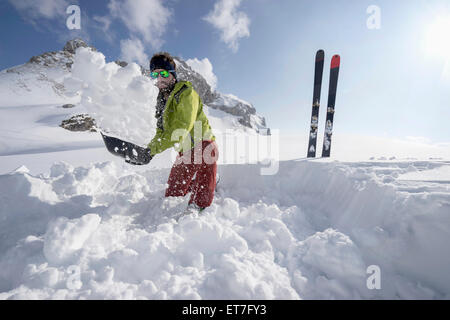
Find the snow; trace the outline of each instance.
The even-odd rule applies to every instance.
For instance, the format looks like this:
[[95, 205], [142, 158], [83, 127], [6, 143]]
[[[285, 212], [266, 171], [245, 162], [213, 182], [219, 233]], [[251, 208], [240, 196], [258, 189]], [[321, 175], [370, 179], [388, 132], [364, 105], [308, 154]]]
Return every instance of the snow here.
[[49, 104], [60, 103], [72, 103], [70, 98], [65, 96], [65, 89], [61, 84], [65, 78], [69, 76], [69, 73], [65, 67], [65, 63], [69, 62], [68, 58], [60, 52], [47, 59], [51, 59], [52, 63], [45, 67], [42, 63], [27, 63], [0, 71], [0, 95], [2, 99], [0, 101], [0, 107], [7, 106], [13, 106], [34, 105], [38, 101], [44, 101]]
[[[212, 205], [200, 214], [183, 215], [189, 196], [178, 198], [164, 198], [167, 178], [176, 153], [169, 150], [153, 159], [149, 166], [131, 166], [106, 152], [99, 133], [70, 132], [58, 127], [61, 120], [81, 111], [95, 113], [102, 127], [138, 143], [145, 143], [155, 126], [153, 118], [155, 91], [150, 80], [141, 76], [137, 65], [131, 64], [124, 68], [106, 62], [102, 53], [78, 48], [73, 67], [73, 76], [64, 78], [67, 100], [53, 103], [36, 92], [32, 104], [10, 94], [8, 102], [0, 108], [0, 299], [450, 299], [450, 253], [447, 245], [450, 240], [450, 150], [448, 143], [435, 144], [421, 139], [396, 140], [385, 137], [365, 137], [335, 133], [333, 137], [332, 157], [328, 159], [305, 159], [308, 136], [285, 135], [272, 130], [272, 137], [256, 135], [236, 123], [236, 117], [205, 107], [218, 140], [220, 182]], [[382, 288], [370, 290], [367, 284], [373, 266], [380, 267]], [[76, 102], [74, 109], [60, 108], [69, 98]], [[274, 157], [271, 170], [266, 160]], [[0, 87], [6, 83], [0, 74]]]
[[66, 80], [65, 85], [74, 95], [80, 92], [80, 103], [96, 120], [99, 127], [108, 132], [112, 132], [141, 144], [146, 144], [155, 131], [156, 123], [154, 116], [156, 100], [158, 91], [149, 78], [142, 75], [140, 68], [136, 63], [131, 63], [123, 68], [113, 62], [106, 63], [104, 54], [98, 52], [94, 52], [89, 48], [78, 48], [72, 66], [72, 77]]
[[208, 58], [205, 58], [201, 60], [194, 58], [195, 59], [190, 59], [186, 60], [186, 63], [196, 72], [203, 76], [203, 77], [211, 88], [211, 91], [215, 91], [215, 90], [217, 86], [217, 78], [213, 71], [213, 67], [211, 63]]

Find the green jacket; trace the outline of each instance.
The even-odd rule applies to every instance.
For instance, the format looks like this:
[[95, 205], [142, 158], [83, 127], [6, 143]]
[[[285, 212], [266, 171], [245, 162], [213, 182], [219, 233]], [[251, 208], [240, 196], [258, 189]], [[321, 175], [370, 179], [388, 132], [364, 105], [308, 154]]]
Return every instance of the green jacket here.
[[[155, 136], [148, 145], [152, 156], [160, 153], [173, 146], [177, 152], [185, 152], [189, 150], [198, 142], [204, 140], [216, 140], [213, 134], [207, 118], [203, 110], [203, 104], [199, 96], [189, 81], [178, 81], [175, 85], [167, 100], [163, 114], [163, 129], [157, 128]], [[194, 133], [194, 125], [197, 122]]]

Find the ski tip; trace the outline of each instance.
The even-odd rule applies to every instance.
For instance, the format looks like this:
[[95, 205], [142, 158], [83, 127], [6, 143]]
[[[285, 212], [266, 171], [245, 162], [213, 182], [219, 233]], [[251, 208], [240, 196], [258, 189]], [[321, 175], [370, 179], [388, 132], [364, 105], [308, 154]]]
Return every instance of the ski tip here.
[[324, 50], [321, 49], [317, 51], [316, 56], [316, 61], [319, 61], [324, 59]]
[[338, 55], [334, 55], [332, 58], [331, 65], [331, 69], [332, 69], [336, 68], [340, 66], [340, 56]]

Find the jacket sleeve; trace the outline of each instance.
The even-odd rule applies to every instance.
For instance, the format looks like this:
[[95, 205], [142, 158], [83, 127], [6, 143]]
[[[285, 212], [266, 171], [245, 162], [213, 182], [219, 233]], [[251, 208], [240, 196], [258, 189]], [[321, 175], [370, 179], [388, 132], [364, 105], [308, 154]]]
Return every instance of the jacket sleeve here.
[[[163, 123], [164, 130], [158, 129], [153, 139], [148, 145], [151, 151], [151, 155], [153, 156], [162, 152], [178, 143], [181, 144], [192, 129], [196, 118], [199, 104], [199, 95], [191, 88], [190, 88], [183, 91], [180, 95], [178, 103], [174, 100], [174, 110], [166, 110], [165, 112], [173, 113], [167, 116], [167, 123]], [[172, 135], [176, 129], [181, 131], [176, 131], [172, 141]]]

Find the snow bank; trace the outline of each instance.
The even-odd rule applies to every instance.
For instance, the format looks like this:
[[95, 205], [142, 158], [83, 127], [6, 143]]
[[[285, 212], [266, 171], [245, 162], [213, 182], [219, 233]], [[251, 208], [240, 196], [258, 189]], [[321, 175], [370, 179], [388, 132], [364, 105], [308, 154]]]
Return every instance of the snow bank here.
[[43, 251], [46, 258], [49, 262], [55, 265], [67, 263], [74, 253], [81, 249], [86, 241], [98, 227], [101, 219], [97, 214], [87, 214], [78, 219], [70, 220], [64, 217], [59, 218], [49, 224], [46, 234], [44, 236], [44, 246]]
[[[278, 175], [262, 176], [258, 165], [220, 165], [221, 181], [213, 204], [200, 215], [181, 216], [189, 198], [163, 198], [168, 169], [136, 171], [108, 162], [82, 167], [74, 167], [66, 163], [55, 164], [47, 175], [31, 176], [24, 167], [10, 174], [0, 176], [0, 299], [291, 299], [450, 298], [450, 257], [447, 246], [450, 236], [450, 194], [447, 184], [440, 182], [420, 182], [400, 179], [412, 172], [446, 172], [450, 163], [437, 161], [383, 162], [349, 163], [311, 160], [281, 162]], [[367, 267], [377, 265], [381, 271], [381, 290], [369, 290], [367, 286]]]

